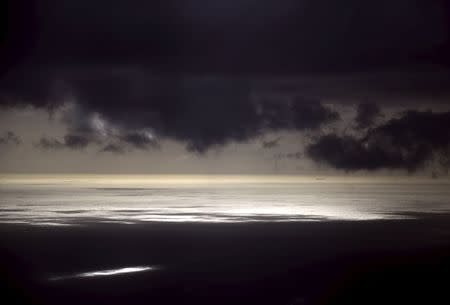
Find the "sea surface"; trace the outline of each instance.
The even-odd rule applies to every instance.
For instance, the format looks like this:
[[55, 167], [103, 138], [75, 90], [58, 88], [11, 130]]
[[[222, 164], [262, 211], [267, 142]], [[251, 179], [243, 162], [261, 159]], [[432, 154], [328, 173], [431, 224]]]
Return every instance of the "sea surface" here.
[[312, 177], [278, 176], [134, 176], [118, 175], [114, 176], [84, 175], [5, 175], [0, 177], [0, 223], [18, 223], [34, 225], [81, 225], [87, 223], [114, 223], [133, 224], [151, 222], [250, 222], [267, 221], [274, 222], [347, 220], [362, 221], [366, 220], [410, 218], [422, 213], [447, 213], [450, 209], [450, 181], [402, 177]]
[[450, 184], [448, 180], [411, 177], [359, 177], [237, 176], [5, 175], [0, 177], [0, 294], [7, 304], [77, 305], [82, 304], [190, 304], [194, 305], [229, 304], [305, 305], [310, 304], [448, 304], [447, 281], [442, 281], [450, 272]]

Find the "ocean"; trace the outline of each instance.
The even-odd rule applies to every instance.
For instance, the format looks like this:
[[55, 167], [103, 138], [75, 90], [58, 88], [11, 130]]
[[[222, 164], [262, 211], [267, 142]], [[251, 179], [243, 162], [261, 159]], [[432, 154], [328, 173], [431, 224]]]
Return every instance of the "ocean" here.
[[385, 178], [262, 176], [152, 176], [44, 175], [14, 175], [0, 177], [0, 223], [24, 223], [34, 225], [77, 225], [87, 222], [115, 222], [129, 224], [148, 222], [229, 222], [282, 221], [365, 220], [406, 218], [418, 213], [441, 213], [450, 211], [450, 180]]
[[446, 299], [446, 281], [440, 280], [450, 272], [450, 186], [447, 180], [419, 178], [374, 177], [214, 176], [5, 175], [0, 177], [0, 294], [7, 304], [278, 304], [282, 305], [309, 304], [408, 304], [415, 302], [434, 304]]

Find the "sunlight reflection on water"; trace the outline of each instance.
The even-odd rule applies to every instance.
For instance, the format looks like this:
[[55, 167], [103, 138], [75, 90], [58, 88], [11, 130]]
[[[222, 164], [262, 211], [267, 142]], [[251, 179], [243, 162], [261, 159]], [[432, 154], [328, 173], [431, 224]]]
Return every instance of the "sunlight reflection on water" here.
[[76, 225], [87, 223], [110, 223], [133, 224], [149, 222], [216, 222], [225, 223], [270, 221], [275, 222], [341, 220], [370, 220], [407, 218], [410, 213], [450, 211], [450, 188], [448, 183], [432, 183], [428, 181], [417, 183], [390, 181], [341, 180], [335, 179], [317, 181], [309, 179], [279, 178], [262, 179], [238, 178], [232, 179], [227, 177], [222, 180], [216, 177], [210, 183], [204, 179], [188, 181], [187, 177], [161, 180], [154, 178], [148, 179], [112, 180], [90, 178], [37, 180], [3, 180], [0, 184], [0, 223], [24, 223], [34, 225], [51, 225], [55, 226]]
[[51, 277], [49, 280], [55, 281], [57, 280], [61, 280], [77, 278], [85, 278], [103, 276], [112, 276], [131, 273], [141, 272], [153, 270], [157, 269], [155, 267], [145, 266], [138, 266], [134, 267], [129, 267], [114, 269], [104, 270], [89, 272], [80, 273], [72, 275], [62, 276]]

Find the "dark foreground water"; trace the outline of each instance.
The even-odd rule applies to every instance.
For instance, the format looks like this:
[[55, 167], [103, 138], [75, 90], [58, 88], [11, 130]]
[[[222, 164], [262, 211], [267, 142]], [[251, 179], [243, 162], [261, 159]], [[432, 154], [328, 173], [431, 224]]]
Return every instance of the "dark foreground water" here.
[[412, 304], [450, 304], [447, 281], [450, 272], [450, 180], [380, 178], [241, 176], [67, 176], [0, 176], [0, 304], [271, 304]]
[[351, 221], [219, 223], [147, 223], [130, 225], [86, 222], [81, 226], [32, 226], [24, 224], [0, 224], [0, 244], [1, 292], [2, 304], [403, 304], [449, 304], [448, 279], [450, 272], [450, 216], [441, 214], [414, 214], [412, 218], [402, 219]]

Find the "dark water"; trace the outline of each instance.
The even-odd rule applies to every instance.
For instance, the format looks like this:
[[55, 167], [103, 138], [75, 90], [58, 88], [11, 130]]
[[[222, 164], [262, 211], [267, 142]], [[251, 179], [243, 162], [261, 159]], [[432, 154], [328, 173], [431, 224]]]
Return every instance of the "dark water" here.
[[441, 183], [419, 184], [347, 182], [252, 182], [200, 184], [192, 183], [121, 183], [64, 180], [50, 183], [4, 183], [1, 188], [0, 271], [2, 304], [409, 304], [447, 304], [449, 300], [446, 277], [450, 274], [450, 217], [447, 213], [449, 189]]
[[446, 278], [450, 269], [450, 217], [441, 215], [422, 215], [414, 220], [391, 220], [356, 222], [255, 223], [225, 224], [162, 223], [130, 225], [112, 224], [93, 224], [76, 227], [31, 227], [27, 225], [1, 225], [1, 242], [2, 296], [26, 304], [330, 304], [407, 304], [419, 300], [426, 304], [445, 303], [448, 299]]

